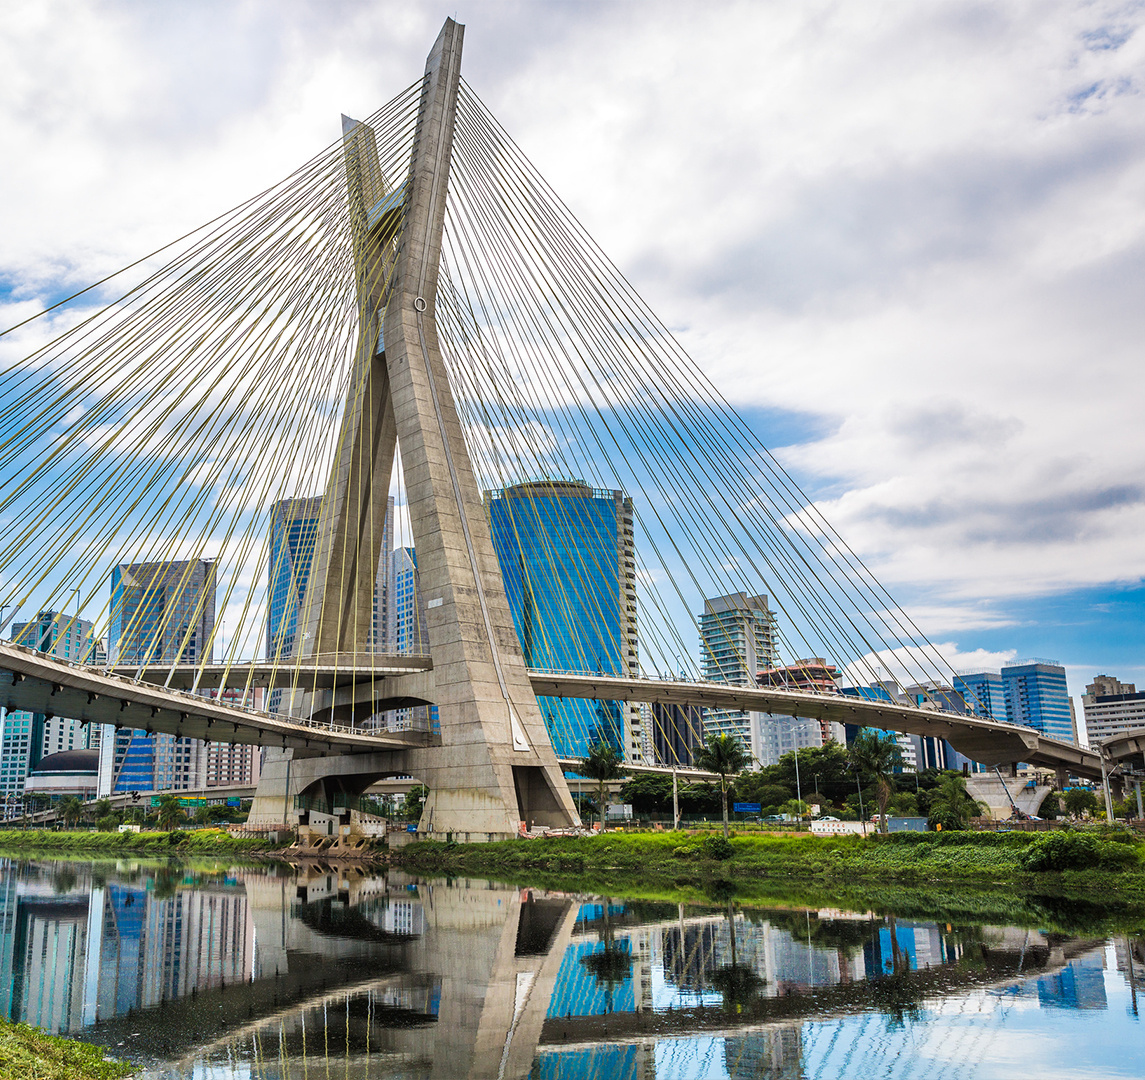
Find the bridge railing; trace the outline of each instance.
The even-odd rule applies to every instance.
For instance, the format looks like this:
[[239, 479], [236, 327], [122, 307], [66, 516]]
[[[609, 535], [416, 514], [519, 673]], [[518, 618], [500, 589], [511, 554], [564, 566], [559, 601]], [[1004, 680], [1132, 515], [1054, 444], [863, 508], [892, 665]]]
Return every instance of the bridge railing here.
[[359, 726], [340, 724], [331, 721], [317, 721], [311, 718], [279, 713], [210, 696], [205, 692], [163, 686], [123, 675], [113, 671], [103, 664], [90, 664], [54, 656], [15, 642], [4, 640], [3, 645], [38, 659], [45, 660], [82, 672], [93, 673], [126, 686], [134, 686], [160, 690], [167, 695], [184, 698], [191, 702], [200, 703], [206, 701], [223, 708], [297, 727], [307, 728], [316, 732], [355, 735], [389, 735], [388, 731], [373, 730]]

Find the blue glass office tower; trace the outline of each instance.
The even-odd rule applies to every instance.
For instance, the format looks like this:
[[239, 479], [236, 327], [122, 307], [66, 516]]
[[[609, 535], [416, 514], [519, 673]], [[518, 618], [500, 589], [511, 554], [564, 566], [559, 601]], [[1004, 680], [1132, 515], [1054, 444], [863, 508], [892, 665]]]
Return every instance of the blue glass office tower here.
[[986, 671], [956, 676], [953, 687], [963, 695], [967, 711], [973, 715], [1003, 721], [1009, 721], [1010, 717], [1008, 712], [1002, 676], [999, 672]]
[[[121, 564], [112, 571], [108, 656], [113, 665], [145, 665], [176, 662], [191, 663], [210, 659], [215, 622], [215, 567], [212, 561], [200, 560]], [[98, 789], [100, 794], [186, 788], [198, 786], [202, 741], [115, 728], [106, 724], [101, 739]]]
[[272, 508], [268, 566], [268, 606], [266, 656], [268, 660], [290, 657], [293, 653], [298, 631], [298, 625], [312, 564], [321, 506], [321, 497], [279, 500]]
[[[266, 641], [267, 659], [284, 659], [292, 656], [298, 643], [299, 621], [306, 617], [306, 594], [312, 566], [320, 520], [322, 498], [315, 496], [281, 500], [272, 506], [268, 566], [268, 607]], [[388, 501], [373, 602], [370, 647], [376, 652], [394, 651], [387, 641], [387, 611], [389, 599], [390, 555], [394, 501], [391, 496]], [[271, 693], [270, 710], [275, 711], [281, 691]]]
[[[624, 675], [638, 672], [636, 620], [635, 561], [632, 502], [621, 491], [592, 488], [581, 480], [529, 482], [485, 494], [492, 536], [525, 663], [531, 668]], [[638, 708], [624, 703], [540, 698], [538, 702], [558, 757], [585, 757], [590, 747], [604, 740], [629, 761], [643, 760]]]
[[1001, 673], [1008, 718], [1011, 722], [1031, 727], [1044, 735], [1074, 743], [1074, 732], [1064, 668], [1056, 661], [1035, 658], [1016, 662], [1002, 668]]

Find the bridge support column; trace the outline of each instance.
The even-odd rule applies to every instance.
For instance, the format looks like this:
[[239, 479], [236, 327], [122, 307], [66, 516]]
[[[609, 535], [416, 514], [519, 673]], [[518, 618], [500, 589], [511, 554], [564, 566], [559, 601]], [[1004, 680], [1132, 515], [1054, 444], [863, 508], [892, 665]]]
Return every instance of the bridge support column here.
[[459, 834], [516, 835], [519, 822], [563, 828], [580, 823], [533, 693], [503, 585], [498, 562], [438, 340], [435, 317], [438, 273], [453, 139], [463, 28], [448, 19], [428, 59], [395, 275], [382, 322], [385, 355], [422, 590], [427, 602], [427, 625], [442, 746], [411, 754], [410, 760], [430, 790], [419, 831], [432, 835]]
[[408, 774], [410, 769], [408, 758], [410, 751], [388, 751], [369, 754], [347, 754], [328, 756], [299, 757], [294, 749], [268, 748], [248, 820], [251, 825], [295, 827], [297, 820], [295, 798], [304, 794], [312, 794], [321, 801], [329, 802], [333, 791], [359, 795], [377, 780], [387, 776]]

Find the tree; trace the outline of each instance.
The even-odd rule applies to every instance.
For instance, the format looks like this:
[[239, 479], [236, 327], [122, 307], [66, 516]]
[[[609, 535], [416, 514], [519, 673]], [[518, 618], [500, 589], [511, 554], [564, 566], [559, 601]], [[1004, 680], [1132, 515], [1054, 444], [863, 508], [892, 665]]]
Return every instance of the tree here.
[[197, 824], [205, 826], [209, 824], [216, 811], [216, 808], [206, 803], [197, 807], [194, 813], [194, 819]]
[[891, 733], [865, 728], [859, 731], [850, 746], [849, 751], [853, 768], [860, 777], [866, 777], [874, 782], [880, 818], [880, 830], [884, 833], [888, 832], [887, 807], [894, 793], [894, 769], [901, 767], [902, 758], [896, 737]]
[[73, 826], [80, 821], [84, 813], [84, 808], [82, 803], [74, 794], [62, 797], [57, 805], [57, 813], [59, 817], [65, 824]]
[[1074, 787], [1066, 791], [1062, 801], [1067, 812], [1075, 817], [1081, 817], [1088, 813], [1092, 816], [1096, 815], [1101, 809], [1100, 803], [1094, 791], [1088, 788]]
[[741, 772], [747, 766], [749, 759], [740, 742], [730, 735], [713, 735], [708, 736], [706, 745], [695, 752], [694, 759], [696, 767], [720, 775], [721, 800], [723, 813], [723, 829], [725, 840], [729, 835], [728, 802], [728, 776]]
[[92, 815], [97, 822], [100, 819], [111, 815], [113, 811], [110, 798], [103, 798], [96, 801], [92, 807]]
[[946, 830], [956, 830], [965, 828], [969, 823], [971, 818], [982, 813], [982, 805], [968, 793], [965, 778], [959, 774], [948, 774], [942, 781], [931, 800], [928, 823], [932, 828], [939, 824]]
[[415, 785], [405, 796], [401, 809], [401, 815], [404, 820], [417, 823], [421, 818], [425, 803], [429, 793], [428, 788], [422, 785]]
[[795, 796], [795, 790], [784, 785], [765, 781], [761, 771], [743, 773], [735, 779], [734, 792], [737, 801], [756, 802], [763, 808], [778, 807]]
[[628, 780], [621, 789], [621, 797], [623, 802], [631, 804], [636, 814], [647, 814], [668, 811], [672, 809], [672, 777], [663, 775], [643, 775]]
[[720, 792], [714, 785], [707, 783], [695, 783], [680, 786], [678, 790], [678, 798], [681, 814], [705, 814], [718, 811], [720, 803]]
[[790, 816], [797, 819], [802, 819], [809, 814], [809, 807], [806, 802], [796, 799], [790, 799], [779, 807], [779, 812]]
[[1063, 812], [1059, 797], [1056, 792], [1051, 792], [1044, 797], [1037, 814], [1044, 819], [1053, 821], [1061, 817]]
[[899, 816], [917, 816], [919, 812], [919, 805], [916, 793], [909, 792], [898, 792], [893, 796], [889, 805], [889, 809]]
[[580, 774], [598, 783], [598, 794], [597, 803], [599, 812], [601, 829], [603, 833], [605, 817], [604, 788], [607, 782], [621, 778], [624, 773], [619, 755], [615, 748], [602, 740], [590, 749], [588, 756], [583, 759], [577, 769]]
[[158, 810], [158, 823], [161, 829], [174, 830], [178, 824], [186, 819], [184, 808], [180, 805], [179, 798], [173, 794], [161, 795]]

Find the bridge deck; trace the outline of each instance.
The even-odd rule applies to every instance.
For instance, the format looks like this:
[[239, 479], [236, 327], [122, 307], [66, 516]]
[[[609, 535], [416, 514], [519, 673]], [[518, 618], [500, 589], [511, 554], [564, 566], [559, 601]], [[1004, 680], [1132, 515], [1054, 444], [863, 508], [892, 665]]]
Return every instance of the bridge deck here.
[[[336, 655], [276, 664], [261, 661], [221, 665], [105, 669], [72, 664], [9, 642], [0, 642], [0, 706], [78, 719], [227, 742], [281, 745], [306, 753], [360, 753], [434, 745], [439, 739], [425, 732], [382, 732], [241, 708], [187, 692], [183, 687], [245, 686], [366, 689], [381, 708], [387, 699], [407, 701], [403, 687], [412, 678], [424, 683], [433, 667], [428, 656]], [[1102, 775], [1097, 753], [1040, 734], [1034, 729], [971, 716], [842, 695], [697, 682], [540, 671], [530, 671], [531, 686], [538, 696], [647, 702], [657, 704], [745, 710], [868, 726], [945, 739], [969, 758], [991, 766], [1021, 761], [1097, 779]]]
[[221, 742], [292, 747], [302, 755], [326, 753], [367, 753], [431, 745], [439, 740], [427, 732], [374, 732], [342, 725], [312, 723], [306, 719], [242, 708], [179, 690], [132, 679], [91, 666], [76, 665], [9, 642], [0, 642], [0, 705], [10, 710], [21, 710], [71, 718], [86, 723], [109, 724]]

